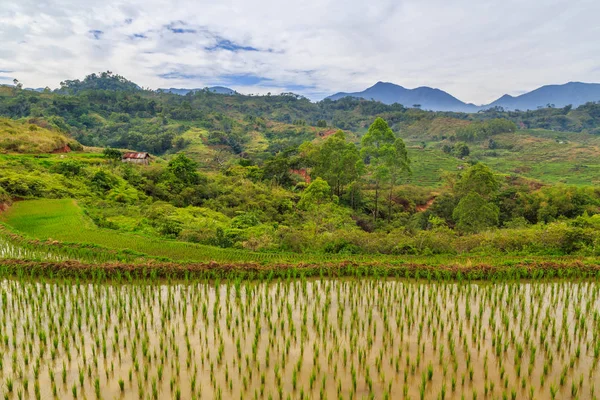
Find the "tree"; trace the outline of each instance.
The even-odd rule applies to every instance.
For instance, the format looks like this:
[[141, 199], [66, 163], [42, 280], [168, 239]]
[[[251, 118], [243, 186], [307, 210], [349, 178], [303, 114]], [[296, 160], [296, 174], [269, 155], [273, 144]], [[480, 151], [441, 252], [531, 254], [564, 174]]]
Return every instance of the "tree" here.
[[308, 186], [302, 194], [297, 207], [307, 212], [307, 213], [314, 221], [314, 234], [316, 235], [326, 216], [330, 211], [331, 207], [327, 207], [324, 205], [332, 203], [331, 189], [328, 183], [324, 180], [320, 178], [317, 178]]
[[373, 219], [376, 220], [379, 213], [379, 193], [382, 183], [388, 181], [392, 182], [396, 179], [401, 171], [408, 169], [408, 159], [403, 141], [401, 139], [397, 139], [385, 120], [379, 117], [371, 124], [368, 131], [363, 137], [361, 141], [361, 155], [371, 173], [371, 177], [375, 183], [375, 205], [373, 213]]
[[462, 198], [454, 210], [452, 215], [457, 224], [456, 225], [457, 229], [465, 233], [477, 233], [487, 228], [497, 226], [499, 221], [499, 209], [496, 205], [485, 200], [482, 196], [472, 191]]
[[402, 173], [411, 173], [410, 166], [410, 161], [405, 144], [401, 138], [397, 138], [394, 142], [393, 146], [386, 147], [384, 163], [388, 171], [389, 180], [390, 186], [388, 202], [388, 222], [391, 220], [393, 191], [394, 187]]
[[484, 164], [480, 163], [477, 163], [465, 171], [458, 182], [457, 182], [455, 190], [460, 197], [465, 196], [471, 192], [477, 193], [478, 195], [487, 200], [491, 199], [497, 192], [500, 186], [491, 169]]
[[264, 179], [274, 181], [275, 184], [285, 186], [289, 186], [293, 184], [293, 180], [290, 171], [292, 168], [292, 161], [289, 152], [285, 151], [277, 154], [265, 162], [263, 167], [264, 175], [263, 173]]
[[331, 189], [328, 183], [324, 180], [320, 178], [317, 178], [305, 189], [301, 196], [298, 206], [300, 209], [307, 210], [313, 208], [317, 208], [323, 204], [331, 201]]
[[470, 154], [470, 150], [468, 146], [464, 143], [460, 142], [454, 145], [453, 150], [454, 155], [458, 158], [462, 158], [467, 156]]
[[363, 171], [364, 167], [358, 150], [355, 144], [346, 141], [345, 135], [342, 130], [331, 136], [319, 146], [303, 145], [307, 152], [307, 156], [313, 167], [312, 174], [315, 177], [320, 177], [327, 181], [332, 189], [334, 194], [341, 198], [348, 185], [359, 178]]
[[18, 81], [20, 80], [16, 79], [13, 79], [13, 83], [14, 85], [16, 90], [21, 90], [23, 88], [23, 84]]
[[180, 153], [168, 163], [168, 168], [178, 179], [187, 184], [196, 184], [199, 180], [199, 176], [196, 170], [197, 168], [197, 163], [187, 157], [182, 153]]
[[107, 192], [115, 187], [119, 184], [118, 179], [112, 174], [103, 170], [99, 170], [95, 172], [90, 181], [92, 187], [101, 192]]

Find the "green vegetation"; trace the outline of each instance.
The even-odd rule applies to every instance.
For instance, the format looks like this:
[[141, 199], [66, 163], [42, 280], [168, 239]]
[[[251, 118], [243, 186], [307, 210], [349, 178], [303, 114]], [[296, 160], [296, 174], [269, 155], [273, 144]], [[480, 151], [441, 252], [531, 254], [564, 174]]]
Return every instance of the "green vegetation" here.
[[33, 238], [48, 241], [56, 240], [67, 243], [90, 245], [95, 245], [113, 250], [128, 250], [133, 254], [152, 256], [170, 260], [181, 261], [189, 260], [204, 261], [237, 261], [266, 260], [273, 257], [266, 255], [255, 255], [246, 252], [226, 251], [220, 251], [212, 247], [124, 233], [118, 233], [107, 229], [97, 228], [90, 219], [85, 217], [80, 208], [70, 198], [61, 200], [45, 200], [25, 201], [16, 203], [2, 217], [11, 227]]
[[[600, 166], [595, 160], [600, 152], [600, 141], [588, 124], [576, 133], [522, 128], [553, 125], [552, 117], [561, 111], [567, 119], [587, 113], [593, 121], [595, 104], [575, 110], [542, 110], [520, 113], [492, 110], [476, 114], [437, 113], [355, 99], [314, 103], [289, 93], [278, 96], [226, 96], [203, 91], [183, 96], [144, 90], [120, 76], [104, 72], [79, 81], [64, 81], [59, 91], [32, 92], [17, 88], [0, 88], [0, 114], [13, 118], [1, 121], [24, 136], [7, 136], [0, 159], [0, 201], [7, 229], [33, 239], [97, 247], [133, 257], [179, 261], [244, 261], [296, 263], [301, 261], [416, 256], [596, 256], [600, 251], [600, 191], [593, 186]], [[120, 156], [124, 149], [153, 152], [150, 166], [121, 163]], [[57, 144], [41, 146], [49, 136], [61, 138], [75, 151], [63, 154], [44, 154]], [[94, 147], [82, 152], [72, 137]], [[15, 152], [16, 148], [34, 153], [30, 155]]]
[[[520, 113], [495, 109], [473, 115], [438, 113], [354, 99], [314, 103], [290, 93], [277, 96], [225, 96], [203, 91], [183, 96], [147, 91], [117, 75], [104, 73], [62, 83], [58, 91], [33, 92], [0, 86], [0, 116], [0, 144], [0, 390], [5, 398], [260, 398], [273, 399], [440, 398], [594, 398], [600, 357], [600, 188], [593, 186], [599, 173], [598, 105]], [[134, 165], [120, 161], [123, 150], [152, 152], [150, 165]], [[59, 147], [73, 152], [49, 155]]]

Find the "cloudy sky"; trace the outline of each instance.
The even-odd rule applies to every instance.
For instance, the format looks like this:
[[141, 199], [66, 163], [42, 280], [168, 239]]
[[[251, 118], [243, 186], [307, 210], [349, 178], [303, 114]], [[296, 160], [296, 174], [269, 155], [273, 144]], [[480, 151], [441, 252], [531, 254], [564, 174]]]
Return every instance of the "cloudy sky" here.
[[279, 0], [101, 0], [1, 0], [0, 5], [0, 84], [18, 79], [27, 87], [57, 87], [60, 80], [82, 78], [89, 73], [110, 70], [149, 88], [228, 86], [244, 93], [258, 93], [290, 91], [315, 99], [340, 91], [360, 91], [378, 81], [394, 82], [406, 87], [431, 86], [445, 90], [462, 100], [478, 104], [490, 102], [505, 93], [518, 94], [546, 84], [573, 81], [600, 82], [600, 0], [348, 0], [305, 0], [293, 3]]

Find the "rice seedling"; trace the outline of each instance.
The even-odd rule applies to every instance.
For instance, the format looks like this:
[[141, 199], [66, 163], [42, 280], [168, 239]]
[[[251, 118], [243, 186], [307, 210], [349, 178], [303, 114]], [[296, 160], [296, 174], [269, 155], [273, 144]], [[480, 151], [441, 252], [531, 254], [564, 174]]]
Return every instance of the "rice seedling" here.
[[[600, 342], [600, 287], [597, 280], [546, 280], [522, 281], [506, 278], [485, 282], [421, 280], [360, 276], [345, 278], [295, 276], [287, 275], [241, 279], [239, 274], [214, 278], [199, 276], [172, 280], [150, 277], [119, 282], [115, 279], [101, 281], [68, 276], [53, 279], [10, 275], [0, 279], [0, 363], [4, 384], [0, 390], [8, 393], [8, 383], [36, 398], [190, 398], [266, 398], [391, 398], [556, 398], [593, 396], [593, 383], [600, 380], [594, 350]], [[33, 380], [33, 393], [24, 383]], [[560, 352], [555, 352], [560, 337]]]

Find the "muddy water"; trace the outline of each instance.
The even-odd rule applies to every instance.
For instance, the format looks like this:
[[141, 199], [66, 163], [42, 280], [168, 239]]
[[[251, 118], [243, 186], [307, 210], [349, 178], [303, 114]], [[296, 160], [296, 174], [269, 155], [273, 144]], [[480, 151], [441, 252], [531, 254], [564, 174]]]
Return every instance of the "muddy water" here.
[[263, 399], [462, 398], [550, 399], [553, 391], [557, 399], [570, 398], [591, 399], [600, 392], [600, 380], [594, 348], [600, 353], [600, 285], [596, 282], [566, 282], [475, 284], [447, 283], [434, 284], [395, 280], [318, 280], [263, 283], [257, 282], [142, 285], [110, 285], [0, 281], [0, 394], [9, 398], [53, 398], [154, 399], [193, 399]]

